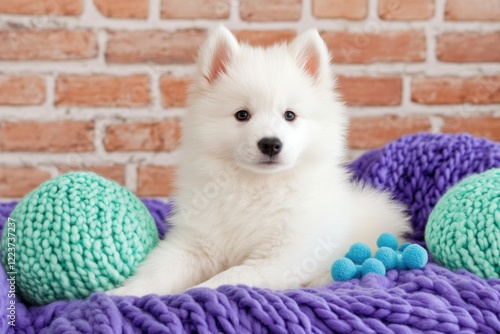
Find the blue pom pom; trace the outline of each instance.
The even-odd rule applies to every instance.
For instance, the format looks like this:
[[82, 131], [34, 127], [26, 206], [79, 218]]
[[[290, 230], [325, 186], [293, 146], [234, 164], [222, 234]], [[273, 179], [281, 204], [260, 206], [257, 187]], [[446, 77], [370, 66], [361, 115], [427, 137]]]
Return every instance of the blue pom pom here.
[[346, 281], [352, 279], [356, 274], [357, 269], [353, 261], [347, 258], [343, 258], [336, 260], [333, 264], [331, 268], [331, 275], [334, 281]]
[[383, 264], [386, 270], [390, 270], [395, 268], [397, 263], [397, 255], [396, 251], [388, 247], [382, 247], [377, 250], [377, 251], [375, 255], [375, 258], [381, 261]]
[[403, 260], [403, 256], [402, 252], [399, 251], [396, 253], [397, 257], [396, 269], [399, 270], [407, 269]]
[[363, 263], [361, 267], [361, 271], [363, 276], [369, 273], [373, 273], [384, 276], [386, 272], [384, 265], [380, 260], [374, 258], [370, 258], [363, 262]]
[[346, 253], [346, 257], [350, 259], [356, 264], [361, 264], [367, 259], [371, 257], [371, 251], [368, 245], [365, 244], [360, 242], [357, 242], [351, 246], [347, 254]]
[[356, 265], [356, 272], [354, 278], [359, 279], [362, 277], [361, 266], [362, 265]]
[[398, 251], [403, 252], [406, 248], [407, 247], [412, 244], [409, 243], [407, 242], [402, 244], [401, 245], [398, 250]]
[[392, 234], [390, 233], [384, 233], [380, 235], [380, 236], [377, 240], [377, 246], [380, 247], [388, 247], [394, 250], [396, 250], [398, 246], [398, 241], [396, 237]]
[[402, 257], [403, 261], [406, 268], [411, 269], [420, 269], [424, 267], [428, 260], [428, 256], [427, 252], [424, 248], [417, 244], [412, 244], [405, 248]]

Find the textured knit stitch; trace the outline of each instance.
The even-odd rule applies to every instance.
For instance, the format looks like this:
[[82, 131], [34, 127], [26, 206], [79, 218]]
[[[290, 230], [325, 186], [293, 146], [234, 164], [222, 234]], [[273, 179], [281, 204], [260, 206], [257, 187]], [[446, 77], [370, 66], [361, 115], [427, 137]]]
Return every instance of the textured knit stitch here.
[[436, 262], [440, 263], [453, 270], [464, 268], [484, 278], [500, 278], [500, 169], [493, 169], [483, 173], [469, 176], [447, 192], [436, 205], [429, 218], [425, 233], [425, 241]]
[[390, 191], [398, 201], [402, 202], [408, 208], [413, 227], [412, 239], [423, 244], [425, 226], [432, 209], [444, 193], [452, 186], [470, 174], [481, 173], [489, 169], [500, 166], [500, 144], [483, 138], [476, 138], [468, 134], [452, 135], [438, 135], [423, 133], [422, 134], [405, 136], [388, 144], [384, 148], [371, 151], [365, 154], [350, 165], [354, 173], [354, 179], [371, 184], [380, 189]]
[[[15, 221], [15, 257], [16, 285], [20, 296], [32, 304], [45, 304], [56, 300], [86, 298], [94, 291], [105, 291], [117, 286], [133, 273], [136, 267], [158, 242], [158, 233], [152, 216], [138, 198], [125, 188], [114, 182], [92, 173], [84, 172], [75, 172], [62, 175], [44, 183], [23, 198], [16, 207], [11, 216]], [[4, 266], [7, 262], [7, 238], [3, 237], [2, 244]]]
[[[454, 271], [429, 263], [423, 270], [389, 271], [386, 276], [368, 275], [361, 280], [333, 283], [325, 287], [310, 289], [292, 289], [284, 292], [238, 286], [225, 286], [216, 290], [194, 289], [180, 295], [133, 297], [111, 297], [98, 292], [86, 300], [55, 302], [43, 307], [27, 307], [18, 300], [16, 306], [16, 332], [21, 333], [174, 333], [187, 332], [210, 333], [218, 332], [235, 333], [332, 333], [500, 333], [500, 279], [482, 279], [464, 270]], [[403, 199], [411, 208], [412, 218], [417, 233], [422, 236], [428, 214], [443, 192], [464, 176], [493, 167], [500, 167], [500, 144], [468, 136], [426, 135], [407, 136], [381, 149], [366, 154], [353, 164], [354, 177], [392, 191], [395, 197]], [[6, 324], [6, 306], [9, 301], [4, 294], [0, 294], [0, 332], [6, 329], [9, 334], [15, 331]], [[170, 208], [158, 201], [148, 201], [147, 204], [156, 219]], [[0, 228], [5, 221], [13, 206], [9, 203], [0, 206]], [[0, 289], [7, 289], [5, 271], [0, 266]], [[405, 172], [405, 180], [397, 182]], [[163, 225], [159, 217], [156, 226]], [[435, 158], [440, 163], [432, 163]], [[435, 171], [432, 178], [432, 167]]]

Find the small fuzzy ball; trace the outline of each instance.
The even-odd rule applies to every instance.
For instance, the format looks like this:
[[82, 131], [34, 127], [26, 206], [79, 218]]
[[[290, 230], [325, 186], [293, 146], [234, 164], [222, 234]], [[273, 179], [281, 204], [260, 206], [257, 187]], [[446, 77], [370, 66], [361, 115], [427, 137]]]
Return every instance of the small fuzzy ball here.
[[356, 272], [354, 278], [359, 279], [362, 277], [361, 266], [362, 265], [356, 265]]
[[412, 244], [409, 243], [407, 242], [402, 244], [401, 244], [398, 250], [398, 251], [403, 252], [406, 248], [407, 247]]
[[363, 276], [369, 273], [373, 273], [384, 276], [386, 274], [386, 270], [383, 263], [379, 260], [375, 258], [370, 258], [363, 262], [363, 263], [361, 267], [361, 271]]
[[411, 269], [420, 269], [424, 267], [428, 260], [428, 256], [427, 252], [424, 248], [417, 244], [414, 244], [407, 246], [403, 253], [402, 258], [406, 268]]
[[351, 279], [355, 277], [357, 270], [356, 266], [353, 261], [347, 258], [343, 258], [336, 260], [333, 264], [331, 268], [331, 275], [334, 281], [346, 281]]
[[355, 264], [361, 264], [367, 259], [371, 257], [371, 251], [368, 245], [365, 244], [361, 242], [357, 242], [351, 246], [347, 254], [346, 253], [346, 258], [348, 258], [352, 260]]
[[383, 264], [386, 270], [390, 270], [395, 268], [397, 263], [397, 255], [396, 251], [388, 247], [382, 247], [377, 250], [377, 251], [375, 255], [375, 258], [381, 261]]
[[394, 250], [397, 250], [398, 245], [398, 241], [396, 237], [392, 234], [390, 233], [384, 233], [380, 235], [380, 236], [377, 240], [377, 246], [380, 247], [388, 247]]
[[398, 270], [402, 270], [407, 269], [403, 260], [403, 256], [402, 252], [398, 251], [397, 253], [396, 251], [397, 260], [396, 265], [396, 269]]

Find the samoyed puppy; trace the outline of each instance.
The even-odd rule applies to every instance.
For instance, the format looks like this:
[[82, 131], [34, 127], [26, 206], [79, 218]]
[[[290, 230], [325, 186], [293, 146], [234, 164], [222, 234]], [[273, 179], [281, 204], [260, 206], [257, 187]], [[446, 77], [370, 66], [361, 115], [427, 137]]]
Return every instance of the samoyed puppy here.
[[334, 88], [335, 82], [330, 67], [330, 59], [326, 45], [316, 30], [310, 30], [301, 34], [290, 43], [263, 48], [240, 44], [226, 27], [218, 26], [200, 48], [198, 60], [199, 72], [190, 90], [188, 110], [183, 122], [182, 140], [174, 200], [176, 209], [171, 221], [173, 228], [124, 284], [109, 293], [117, 295], [173, 294], [194, 287], [216, 288], [226, 284], [242, 284], [273, 289], [283, 289], [324, 285], [332, 281], [330, 267], [334, 260], [343, 256], [352, 244], [361, 241], [376, 249], [376, 239], [382, 232], [391, 232], [401, 237], [409, 230], [408, 218], [402, 206], [392, 201], [389, 195], [366, 186], [352, 185], [345, 167], [347, 118], [345, 108]]

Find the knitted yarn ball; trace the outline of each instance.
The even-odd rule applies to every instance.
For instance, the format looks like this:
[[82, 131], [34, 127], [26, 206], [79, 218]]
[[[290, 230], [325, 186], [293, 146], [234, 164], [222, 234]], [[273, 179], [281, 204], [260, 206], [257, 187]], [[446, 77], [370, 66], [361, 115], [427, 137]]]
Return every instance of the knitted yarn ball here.
[[[136, 267], [159, 240], [155, 221], [143, 203], [128, 190], [116, 183], [90, 172], [73, 172], [55, 178], [44, 183], [23, 198], [15, 208], [10, 217], [15, 221], [15, 240], [7, 240], [10, 233], [3, 233], [2, 246], [3, 262], [8, 271], [16, 271], [16, 291], [24, 300], [36, 305], [46, 304], [56, 300], [65, 299], [85, 298], [93, 292], [108, 290], [117, 286], [133, 273]], [[14, 270], [8, 265], [7, 250], [15, 241], [15, 266]]]
[[437, 204], [431, 214], [425, 232], [425, 239], [429, 250], [436, 261], [452, 270], [464, 268], [483, 278], [500, 278], [500, 169], [492, 169], [483, 173], [470, 176], [460, 182], [446, 193]]

